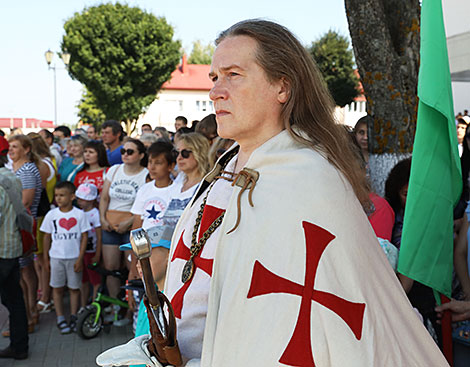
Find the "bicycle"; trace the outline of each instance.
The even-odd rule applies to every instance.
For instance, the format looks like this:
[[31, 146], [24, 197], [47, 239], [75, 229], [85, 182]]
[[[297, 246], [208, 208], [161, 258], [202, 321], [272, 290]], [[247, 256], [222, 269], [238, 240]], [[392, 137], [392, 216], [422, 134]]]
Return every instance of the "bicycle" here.
[[[105, 322], [103, 315], [103, 310], [108, 304], [116, 306], [116, 308], [126, 309], [130, 308], [127, 302], [120, 299], [111, 297], [102, 293], [104, 288], [107, 276], [113, 276], [123, 281], [127, 280], [127, 275], [119, 271], [109, 271], [100, 267], [96, 264], [91, 264], [87, 267], [101, 274], [102, 280], [96, 296], [92, 303], [86, 306], [79, 313], [77, 323], [77, 334], [84, 339], [91, 339], [97, 336], [103, 328], [110, 325]], [[115, 315], [115, 320], [117, 317], [117, 312]]]

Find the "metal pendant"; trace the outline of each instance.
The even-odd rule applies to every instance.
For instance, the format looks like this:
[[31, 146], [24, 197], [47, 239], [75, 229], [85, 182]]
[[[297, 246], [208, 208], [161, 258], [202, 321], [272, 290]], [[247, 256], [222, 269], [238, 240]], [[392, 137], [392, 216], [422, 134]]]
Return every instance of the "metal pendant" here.
[[192, 277], [194, 272], [194, 263], [192, 259], [189, 259], [186, 263], [183, 268], [182, 275], [181, 279], [183, 283], [185, 283], [189, 281]]

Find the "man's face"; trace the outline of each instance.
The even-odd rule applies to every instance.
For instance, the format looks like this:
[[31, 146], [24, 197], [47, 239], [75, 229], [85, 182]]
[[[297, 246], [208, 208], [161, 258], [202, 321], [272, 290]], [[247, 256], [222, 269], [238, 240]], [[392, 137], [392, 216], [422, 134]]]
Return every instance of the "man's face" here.
[[142, 130], [142, 134], [148, 133], [152, 133], [152, 131], [151, 127], [147, 126], [143, 126], [141, 130]]
[[283, 124], [280, 117], [282, 104], [287, 100], [287, 94], [282, 81], [269, 82], [264, 71], [256, 62], [257, 42], [251, 38], [246, 36], [227, 37], [220, 43], [215, 51], [211, 67], [210, 77], [214, 84], [209, 95], [214, 102], [219, 136], [235, 140], [241, 145], [259, 145], [283, 129]]
[[185, 127], [186, 125], [185, 126], [182, 120], [175, 120], [175, 131], [178, 131], [181, 127]]
[[53, 135], [56, 137], [60, 140], [66, 139], [65, 138], [65, 136], [63, 132], [59, 130], [56, 131], [55, 132], [54, 130]]
[[94, 127], [90, 126], [89, 128], [88, 126], [87, 133], [87, 137], [92, 140], [96, 140], [96, 131]]
[[114, 136], [113, 131], [111, 127], [107, 127], [103, 129], [102, 130], [102, 140], [104, 144], [108, 145], [112, 145], [115, 141], [119, 139], [119, 134], [115, 135]]

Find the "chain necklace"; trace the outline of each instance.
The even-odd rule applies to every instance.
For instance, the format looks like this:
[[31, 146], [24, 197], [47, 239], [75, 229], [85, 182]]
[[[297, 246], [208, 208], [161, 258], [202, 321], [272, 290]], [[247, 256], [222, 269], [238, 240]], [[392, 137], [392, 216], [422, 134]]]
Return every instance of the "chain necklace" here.
[[[183, 268], [181, 279], [183, 283], [188, 282], [193, 277], [195, 269], [194, 258], [198, 255], [208, 239], [221, 224], [225, 215], [225, 211], [216, 218], [211, 224], [208, 229], [204, 232], [199, 241], [197, 241], [197, 233], [202, 220], [203, 214], [207, 199], [211, 190], [218, 179], [224, 179], [233, 182], [232, 187], [235, 183], [236, 177], [240, 177], [241, 172], [237, 175], [233, 172], [228, 172], [223, 170], [228, 163], [238, 152], [238, 150], [234, 150], [227, 158], [224, 164], [219, 168], [218, 173], [214, 178], [214, 180], [209, 187], [207, 193], [202, 202], [197, 216], [195, 225], [193, 230], [190, 251], [190, 256]], [[244, 190], [248, 188], [250, 181], [252, 184], [249, 200], [250, 200], [250, 205], [253, 206], [251, 196], [253, 188], [258, 176], [256, 172], [256, 179], [246, 179], [243, 186], [238, 198], [238, 211], [237, 222], [234, 228], [229, 232], [231, 232], [237, 227], [240, 220], [240, 197]], [[232, 178], [224, 177], [222, 174], [229, 174]], [[247, 171], [243, 174], [246, 175]]]
[[225, 211], [216, 218], [209, 227], [204, 233], [201, 237], [199, 241], [197, 241], [197, 234], [199, 226], [201, 222], [204, 210], [208, 196], [213, 186], [216, 181], [214, 181], [209, 188], [207, 193], [202, 202], [197, 216], [196, 221], [192, 235], [192, 238], [190, 252], [190, 257], [187, 261], [183, 268], [182, 275], [181, 279], [183, 283], [187, 282], [193, 277], [195, 268], [193, 259], [198, 255], [200, 251], [214, 231], [219, 227], [222, 222], [223, 218], [225, 214]]

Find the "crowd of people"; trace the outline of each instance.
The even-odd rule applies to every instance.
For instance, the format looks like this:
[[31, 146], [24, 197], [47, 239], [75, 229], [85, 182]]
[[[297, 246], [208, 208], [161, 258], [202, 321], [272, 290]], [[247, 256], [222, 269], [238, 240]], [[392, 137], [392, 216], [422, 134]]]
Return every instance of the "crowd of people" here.
[[[171, 133], [161, 127], [153, 129], [147, 124], [143, 125], [139, 138], [128, 138], [117, 121], [106, 121], [101, 128], [101, 137], [92, 125], [85, 131], [79, 128], [73, 135], [67, 126], [59, 126], [52, 132], [44, 129], [39, 132], [1, 138], [2, 173], [14, 174], [21, 182], [21, 201], [35, 221], [36, 247], [23, 253], [19, 260], [21, 272], [21, 286], [27, 320], [27, 332], [32, 333], [40, 320], [40, 314], [56, 310], [58, 328], [63, 335], [75, 331], [79, 309], [90, 303], [97, 292], [101, 281], [100, 275], [89, 268], [89, 264], [100, 264], [107, 270], [125, 270], [129, 272], [129, 280], [139, 278], [138, 267], [129, 245], [130, 229], [143, 228], [147, 230], [160, 226], [166, 230], [157, 243], [152, 243], [151, 263], [155, 282], [159, 288], [163, 288], [172, 234], [179, 217], [194, 194], [199, 183], [222, 154], [233, 144], [233, 140], [218, 138], [215, 116], [210, 115], [199, 122], [195, 120], [189, 129], [186, 118], [179, 116], [175, 122], [176, 133]], [[410, 158], [398, 163], [391, 171], [386, 183], [385, 199], [370, 191], [369, 196], [371, 205], [365, 208], [371, 224], [392, 267], [396, 270], [411, 162]], [[413, 305], [420, 312], [428, 329], [438, 342], [437, 314], [431, 289], [398, 275]], [[456, 227], [456, 251], [461, 250], [461, 261], [456, 260], [456, 267], [460, 282], [459, 298], [469, 301], [470, 281], [464, 259], [466, 255], [468, 222], [465, 216]], [[368, 156], [368, 117], [364, 117], [348, 132], [363, 170], [369, 175]], [[107, 291], [111, 297], [119, 297], [122, 285], [119, 279], [109, 276], [106, 281]], [[149, 331], [145, 314], [140, 312], [141, 322], [135, 317], [134, 328], [137, 336]], [[128, 298], [131, 311], [138, 313], [141, 294], [129, 291]], [[470, 156], [465, 124], [464, 134], [458, 134], [464, 161]], [[70, 311], [65, 312], [63, 302], [65, 288], [70, 294]], [[459, 117], [457, 127], [457, 133], [465, 120]], [[12, 334], [9, 329], [1, 333], [7, 337]]]
[[[99, 264], [108, 270], [127, 270], [129, 281], [141, 277], [141, 270], [130, 248], [130, 230], [140, 228], [159, 234], [152, 239], [151, 265], [155, 284], [170, 298], [178, 324], [180, 347], [185, 362], [205, 360], [205, 365], [297, 365], [314, 364], [310, 336], [311, 321], [321, 323], [315, 334], [315, 357], [342, 366], [347, 358], [357, 358], [357, 365], [376, 365], [387, 362], [394, 365], [444, 365], [444, 360], [405, 299], [403, 288], [429, 334], [440, 344], [438, 315], [431, 289], [396, 272], [410, 172], [410, 159], [399, 162], [391, 171], [385, 184], [385, 199], [370, 191], [367, 178], [370, 174], [368, 146], [369, 117], [360, 118], [352, 132], [334, 122], [331, 100], [310, 58], [288, 30], [273, 23], [255, 20], [238, 23], [220, 35], [210, 75], [214, 84], [209, 97], [219, 105], [218, 121], [213, 114], [189, 126], [186, 117], [177, 116], [174, 133], [144, 123], [138, 138], [126, 137], [119, 121], [104, 121], [100, 133], [93, 127], [72, 132], [65, 126], [26, 135], [0, 136], [0, 213], [2, 218], [0, 255], [1, 297], [10, 312], [10, 347], [0, 352], [0, 357], [28, 358], [28, 335], [40, 321], [40, 314], [55, 309], [58, 331], [64, 335], [76, 330], [78, 311], [93, 299], [101, 279], [87, 265]], [[465, 189], [460, 207], [455, 210], [455, 267], [460, 286], [455, 289], [456, 297], [469, 301], [470, 283], [466, 261], [468, 222], [465, 210], [468, 199], [469, 146], [465, 136], [461, 142]], [[130, 346], [104, 353], [98, 363], [106, 366], [134, 348], [148, 365], [160, 365], [148, 354], [149, 326], [140, 292], [128, 292], [129, 309], [137, 315], [134, 324], [137, 338]], [[286, 316], [295, 297], [276, 303], [275, 320], [268, 310], [274, 303], [262, 295], [284, 293], [303, 297], [294, 336], [309, 342], [301, 347], [283, 337], [291, 332], [293, 319]], [[10, 219], [25, 211], [35, 220], [35, 245], [25, 248], [26, 240], [19, 235], [29, 226]], [[108, 277], [105, 285], [110, 296], [117, 297], [122, 285], [117, 278]], [[306, 280], [303, 286], [270, 272], [274, 265], [291, 279]], [[346, 333], [335, 315], [340, 315], [353, 334], [346, 332], [349, 339], [337, 342]], [[70, 295], [70, 310], [65, 312], [63, 301], [66, 289]], [[189, 201], [193, 203], [181, 224], [176, 225]], [[268, 66], [281, 60], [290, 64], [279, 77], [283, 65]], [[455, 309], [463, 318], [465, 303], [457, 303]], [[220, 108], [229, 99], [231, 111]], [[310, 319], [313, 306], [320, 317]], [[208, 174], [219, 158], [218, 170]], [[388, 352], [385, 343], [391, 344], [395, 352]], [[12, 285], [21, 282], [22, 293]], [[345, 292], [354, 302], [342, 298]], [[333, 239], [335, 244], [322, 253]], [[245, 190], [249, 200], [241, 200]], [[239, 81], [240, 72], [247, 78]], [[206, 273], [196, 272], [195, 265]]]
[[[3, 337], [11, 336], [13, 348], [20, 357], [27, 348], [27, 337], [23, 334], [33, 332], [40, 321], [40, 315], [55, 310], [59, 330], [63, 335], [75, 331], [79, 310], [91, 302], [98, 291], [102, 276], [89, 268], [89, 264], [97, 264], [108, 270], [123, 270], [129, 273], [129, 279], [139, 278], [135, 260], [130, 256], [129, 235], [131, 229], [164, 226], [165, 232], [154, 246], [152, 260], [156, 283], [162, 288], [172, 232], [180, 215], [191, 198], [199, 182], [219, 156], [234, 142], [218, 137], [215, 115], [211, 114], [200, 121], [194, 121], [189, 129], [185, 116], [178, 116], [175, 122], [175, 134], [162, 127], [151, 128], [147, 123], [142, 126], [140, 136], [133, 138], [127, 137], [118, 121], [105, 121], [101, 127], [101, 136], [92, 125], [87, 130], [77, 129], [73, 134], [67, 126], [60, 126], [51, 131], [44, 129], [37, 133], [6, 135], [1, 131], [0, 146], [1, 173], [16, 185], [7, 185], [6, 180], [1, 182], [9, 192], [5, 194], [12, 203], [15, 195], [20, 195], [22, 206], [34, 220], [34, 244], [30, 248], [18, 247], [19, 239], [12, 235], [3, 245], [10, 248], [15, 241], [18, 251], [13, 251], [14, 259], [19, 258], [21, 293], [15, 292], [15, 301], [10, 305], [10, 297], [2, 295], [2, 300], [12, 312], [13, 320], [17, 320], [23, 309], [26, 316], [25, 328], [15, 327], [3, 331]], [[120, 279], [108, 276], [105, 285], [110, 296], [117, 297], [122, 293]], [[139, 293], [129, 292], [130, 309], [137, 312], [139, 305]], [[64, 310], [63, 300], [66, 289], [70, 295], [70, 311]], [[8, 213], [9, 207], [2, 208], [2, 217]], [[13, 226], [8, 233], [12, 234], [17, 223], [9, 223]], [[117, 315], [110, 314], [109, 318], [116, 321]], [[17, 307], [19, 298], [25, 307]], [[22, 325], [16, 321], [11, 321], [12, 325]], [[128, 250], [120, 251], [122, 244]]]

